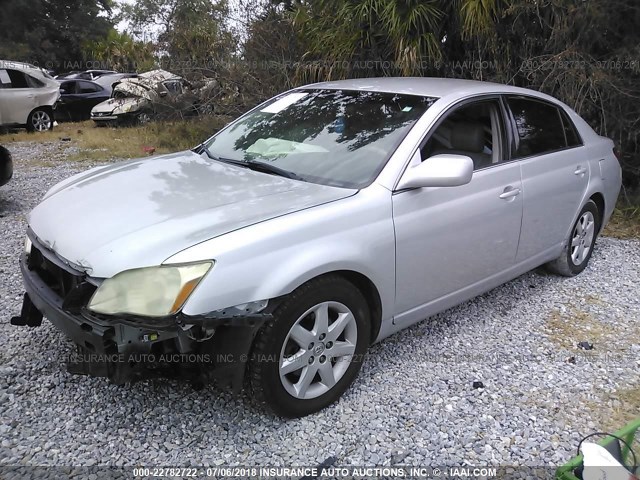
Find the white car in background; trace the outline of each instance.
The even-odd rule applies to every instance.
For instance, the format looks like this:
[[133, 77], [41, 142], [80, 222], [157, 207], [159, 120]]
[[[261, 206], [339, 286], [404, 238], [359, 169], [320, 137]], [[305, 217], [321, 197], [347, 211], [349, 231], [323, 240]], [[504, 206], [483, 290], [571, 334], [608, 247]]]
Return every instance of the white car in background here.
[[30, 64], [0, 60], [0, 127], [25, 127], [30, 131], [46, 131], [54, 127], [54, 106], [60, 97], [59, 84], [47, 73], [43, 70]]

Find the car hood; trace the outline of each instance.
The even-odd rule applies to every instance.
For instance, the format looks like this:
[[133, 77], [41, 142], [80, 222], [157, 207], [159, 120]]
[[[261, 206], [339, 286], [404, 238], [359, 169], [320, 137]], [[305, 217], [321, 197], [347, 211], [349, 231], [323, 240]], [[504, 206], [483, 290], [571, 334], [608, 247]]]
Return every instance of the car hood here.
[[180, 153], [127, 162], [94, 169], [66, 180], [49, 191], [43, 200], [29, 215], [30, 228], [41, 243], [72, 264], [95, 277], [110, 277], [122, 270], [160, 264], [175, 253], [198, 243], [265, 220], [353, 195], [357, 191], [293, 180], [214, 161], [192, 152]]
[[91, 112], [94, 114], [99, 113], [109, 113], [113, 112], [117, 109], [119, 113], [124, 113], [124, 111], [128, 106], [131, 112], [138, 109], [142, 104], [146, 104], [149, 100], [138, 97], [128, 97], [126, 98], [111, 98], [93, 107]]

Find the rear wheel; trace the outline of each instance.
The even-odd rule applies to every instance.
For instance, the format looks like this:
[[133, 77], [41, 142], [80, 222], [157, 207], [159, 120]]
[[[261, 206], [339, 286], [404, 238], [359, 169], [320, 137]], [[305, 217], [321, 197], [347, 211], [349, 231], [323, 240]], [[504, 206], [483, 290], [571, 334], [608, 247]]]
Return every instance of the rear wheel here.
[[37, 131], [39, 132], [51, 130], [53, 127], [53, 120], [52, 116], [48, 110], [42, 109], [35, 109], [29, 116], [27, 123], [27, 130], [32, 132]]
[[582, 272], [586, 267], [591, 257], [600, 226], [601, 218], [597, 205], [593, 201], [589, 200], [585, 205], [579, 215], [574, 225], [566, 246], [561, 256], [557, 259], [547, 264], [548, 269], [553, 272], [565, 276], [574, 276]]
[[365, 298], [355, 286], [340, 276], [329, 275], [309, 282], [291, 294], [274, 312], [274, 319], [261, 330], [255, 342], [249, 369], [252, 390], [258, 399], [267, 403], [275, 413], [287, 417], [299, 417], [315, 412], [336, 401], [351, 384], [360, 369], [370, 338], [369, 310]]

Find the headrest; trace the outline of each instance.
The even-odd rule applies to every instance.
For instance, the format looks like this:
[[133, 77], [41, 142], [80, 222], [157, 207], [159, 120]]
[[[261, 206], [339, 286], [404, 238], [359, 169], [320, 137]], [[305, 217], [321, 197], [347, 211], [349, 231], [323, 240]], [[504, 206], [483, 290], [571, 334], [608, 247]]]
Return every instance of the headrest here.
[[460, 122], [455, 125], [451, 134], [451, 139], [452, 149], [479, 153], [483, 152], [484, 148], [484, 128], [480, 123], [470, 122]]

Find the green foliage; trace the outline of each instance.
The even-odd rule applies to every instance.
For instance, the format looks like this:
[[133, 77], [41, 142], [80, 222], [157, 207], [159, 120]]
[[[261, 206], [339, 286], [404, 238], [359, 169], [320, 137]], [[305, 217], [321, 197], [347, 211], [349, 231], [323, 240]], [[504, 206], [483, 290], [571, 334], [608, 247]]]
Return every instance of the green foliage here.
[[292, 88], [297, 85], [295, 77], [298, 62], [306, 50], [306, 46], [294, 25], [292, 16], [290, 12], [293, 7], [289, 5], [275, 5], [267, 3], [262, 6], [259, 14], [246, 20], [246, 39], [242, 47], [241, 62], [235, 64], [227, 77], [233, 78], [235, 83], [242, 86], [243, 102], [247, 105], [255, 104], [284, 90]]
[[89, 42], [84, 46], [85, 57], [94, 61], [97, 61], [111, 69], [122, 72], [144, 72], [153, 69], [155, 65], [154, 53], [152, 44], [134, 40], [131, 36], [125, 33], [121, 33], [114, 29], [108, 32], [106, 38], [100, 40]]
[[504, 0], [408, 0], [400, 2], [393, 0], [320, 0], [299, 5], [296, 10], [296, 24], [310, 46], [305, 58], [312, 60], [321, 60], [320, 65], [312, 63], [305, 65], [300, 72], [306, 80], [376, 75], [419, 75], [433, 71], [435, 65], [442, 63], [462, 40], [473, 38], [476, 42], [488, 45], [495, 36], [495, 27], [504, 4]]
[[133, 34], [156, 36], [156, 51], [160, 55], [162, 67], [179, 74], [187, 70], [198, 70], [215, 73], [217, 65], [224, 62], [236, 49], [235, 39], [225, 21], [229, 9], [226, 0], [140, 0], [133, 5], [122, 5], [125, 16], [130, 20]]
[[109, 17], [112, 5], [110, 0], [2, 0], [0, 4], [0, 58], [38, 63], [42, 66], [64, 69], [64, 65], [82, 61], [82, 48], [85, 43], [105, 37], [113, 26], [113, 22]]

